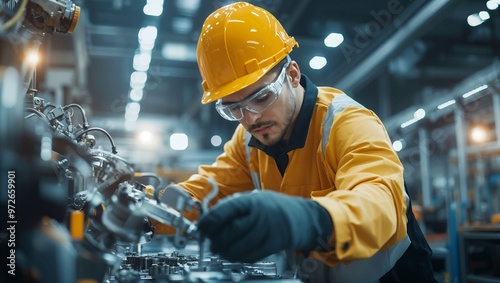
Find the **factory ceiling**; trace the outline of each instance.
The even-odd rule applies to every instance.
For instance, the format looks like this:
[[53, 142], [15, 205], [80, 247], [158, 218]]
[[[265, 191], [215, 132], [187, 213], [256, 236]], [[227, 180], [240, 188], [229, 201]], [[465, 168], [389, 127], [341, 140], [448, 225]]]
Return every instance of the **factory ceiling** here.
[[[435, 98], [476, 72], [494, 63], [500, 53], [500, 9], [488, 10], [485, 1], [472, 0], [450, 1], [396, 0], [347, 1], [333, 0], [262, 0], [250, 2], [268, 9], [281, 21], [288, 33], [296, 38], [300, 45], [291, 55], [298, 63], [302, 71], [318, 85], [328, 85], [340, 88], [385, 119], [409, 107]], [[72, 64], [76, 71], [74, 86], [67, 89], [73, 98], [87, 104], [94, 118], [123, 118], [130, 89], [130, 77], [133, 70], [133, 59], [138, 50], [138, 33], [140, 28], [150, 25], [156, 26], [158, 35], [155, 42], [138, 119], [152, 115], [166, 118], [192, 118], [208, 135], [215, 130], [227, 138], [236, 124], [227, 122], [220, 118], [213, 107], [200, 105], [202, 90], [194, 52], [201, 27], [205, 18], [216, 9], [233, 1], [165, 0], [162, 14], [157, 17], [146, 16], [142, 11], [147, 1], [129, 0], [84, 0], [75, 2], [83, 9], [81, 19], [74, 34], [49, 36], [45, 45], [50, 47], [52, 60], [49, 67], [65, 67]], [[323, 40], [331, 32], [342, 33], [345, 41], [337, 48], [326, 47]], [[468, 25], [467, 16], [487, 10], [491, 17], [475, 28]], [[327, 58], [327, 65], [321, 70], [310, 69], [309, 62], [314, 55]], [[174, 58], [164, 55], [168, 47], [184, 47]], [[74, 53], [70, 62], [55, 59], [69, 49]]]

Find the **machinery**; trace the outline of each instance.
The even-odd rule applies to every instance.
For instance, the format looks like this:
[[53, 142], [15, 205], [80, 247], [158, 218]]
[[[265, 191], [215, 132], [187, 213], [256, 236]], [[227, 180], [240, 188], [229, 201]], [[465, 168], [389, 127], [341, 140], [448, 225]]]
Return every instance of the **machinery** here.
[[[110, 134], [104, 129], [90, 126], [84, 108], [79, 104], [56, 105], [37, 96], [35, 68], [27, 62], [0, 62], [0, 169], [1, 193], [0, 200], [1, 218], [0, 245], [2, 252], [3, 266], [7, 266], [7, 272], [2, 272], [0, 282], [142, 282], [146, 281], [165, 282], [205, 282], [266, 280], [296, 282], [296, 279], [286, 279], [278, 273], [276, 263], [271, 261], [252, 264], [226, 262], [213, 255], [205, 255], [205, 240], [198, 234], [196, 221], [184, 217], [185, 212], [195, 210], [201, 215], [208, 210], [208, 203], [219, 191], [213, 181], [213, 190], [203, 202], [196, 202], [180, 187], [173, 185], [164, 187], [160, 178], [151, 173], [137, 172], [132, 165], [118, 155], [118, 151]], [[4, 42], [16, 40], [16, 44], [3, 44], [14, 48], [25, 48], [37, 51], [45, 36], [55, 33], [71, 33], [77, 24], [81, 9], [70, 0], [13, 0], [1, 2], [0, 10], [0, 39]], [[156, 236], [151, 219], [175, 228], [176, 232], [173, 236]], [[92, 133], [99, 132], [107, 136], [107, 141], [98, 141]], [[109, 144], [110, 151], [97, 148], [97, 144]], [[143, 182], [145, 176], [155, 180], [152, 184]]]

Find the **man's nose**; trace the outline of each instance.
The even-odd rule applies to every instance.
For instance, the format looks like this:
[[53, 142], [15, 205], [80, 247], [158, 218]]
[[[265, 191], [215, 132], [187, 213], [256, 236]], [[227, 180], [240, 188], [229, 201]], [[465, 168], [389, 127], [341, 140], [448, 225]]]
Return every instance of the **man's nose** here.
[[245, 122], [250, 125], [254, 124], [261, 116], [261, 113], [255, 113], [251, 111], [247, 110], [249, 109], [244, 108], [243, 110], [244, 118]]

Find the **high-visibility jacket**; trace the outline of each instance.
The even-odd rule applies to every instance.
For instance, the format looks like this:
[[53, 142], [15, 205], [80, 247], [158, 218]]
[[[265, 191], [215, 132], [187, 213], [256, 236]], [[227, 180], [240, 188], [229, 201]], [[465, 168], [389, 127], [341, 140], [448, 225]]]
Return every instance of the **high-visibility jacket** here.
[[[224, 151], [211, 166], [199, 166], [199, 172], [186, 181], [179, 184], [199, 200], [203, 199], [212, 188], [206, 179], [211, 176], [219, 186], [218, 199], [243, 191], [250, 191], [258, 187], [264, 190], [273, 190], [284, 194], [310, 198], [322, 205], [330, 214], [333, 222], [334, 236], [321, 252], [312, 253], [312, 257], [320, 259], [328, 266], [346, 265], [355, 266], [351, 262], [374, 258], [381, 251], [387, 250], [399, 244], [400, 249], [393, 258], [387, 259], [388, 255], [382, 259], [390, 261], [389, 266], [378, 278], [388, 271], [401, 256], [409, 244], [407, 233], [407, 213], [408, 197], [405, 192], [402, 165], [392, 146], [389, 136], [380, 119], [372, 112], [355, 101], [338, 89], [323, 87], [317, 87], [304, 75], [300, 82], [305, 90], [303, 103], [289, 141], [285, 144], [266, 147], [253, 137], [249, 139], [249, 135], [241, 125], [237, 127], [232, 138], [224, 146]], [[357, 269], [357, 273], [365, 272]]]

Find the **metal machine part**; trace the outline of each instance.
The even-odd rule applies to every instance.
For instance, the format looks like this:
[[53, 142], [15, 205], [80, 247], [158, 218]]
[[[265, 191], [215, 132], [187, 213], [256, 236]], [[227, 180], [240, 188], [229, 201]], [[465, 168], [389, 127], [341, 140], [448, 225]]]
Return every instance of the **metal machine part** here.
[[[176, 251], [169, 254], [161, 252], [157, 253], [148, 253], [140, 255], [135, 253], [129, 252], [125, 254], [126, 258], [123, 261], [118, 271], [111, 277], [111, 281], [115, 280], [119, 282], [145, 282], [149, 281], [160, 282], [222, 282], [220, 281], [235, 282], [262, 280], [278, 281], [283, 280], [277, 273], [276, 263], [272, 262], [259, 262], [252, 264], [227, 262], [216, 257], [211, 257], [205, 260], [203, 265], [205, 270], [201, 271], [198, 266], [199, 262], [199, 258], [195, 256], [181, 253]], [[292, 282], [300, 282], [298, 281], [289, 281]]]
[[[252, 265], [226, 262], [214, 257], [205, 257], [204, 241], [197, 231], [197, 223], [184, 217], [185, 213], [197, 208], [200, 216], [208, 211], [208, 203], [218, 192], [217, 185], [211, 179], [213, 190], [202, 203], [194, 201], [186, 191], [177, 186], [167, 186], [162, 195], [157, 196], [162, 184], [161, 179], [150, 173], [138, 174], [130, 163], [118, 155], [112, 137], [103, 129], [90, 126], [83, 108], [79, 104], [54, 105], [37, 96], [36, 83], [36, 67], [27, 63], [20, 65], [19, 71], [15, 68], [0, 68], [0, 149], [3, 172], [15, 167], [18, 178], [22, 178], [17, 195], [23, 212], [17, 232], [22, 236], [22, 245], [15, 251], [19, 258], [19, 271], [46, 276], [50, 274], [60, 279], [48, 280], [55, 282], [75, 282], [85, 278], [102, 283], [110, 279], [120, 282], [140, 282], [144, 280], [154, 280], [158, 282], [215, 282], [220, 280], [241, 281], [257, 279], [279, 279], [276, 275], [276, 264], [265, 262]], [[68, 33], [73, 31], [78, 20], [79, 8], [68, 0], [23, 0], [4, 2], [15, 3], [11, 8], [23, 13], [24, 17], [12, 17], [0, 10], [0, 22], [6, 22], [0, 31], [7, 30], [11, 33], [23, 32], [26, 40], [19, 41], [35, 51], [39, 48], [46, 33]], [[176, 232], [171, 243], [177, 251], [168, 253], [125, 253], [119, 250], [121, 246], [147, 246], [155, 237], [150, 218], [175, 228]], [[63, 225], [68, 210], [84, 211], [85, 219], [83, 238], [71, 239], [68, 229]], [[101, 143], [91, 134], [94, 130], [105, 134], [111, 146], [111, 151], [96, 149]], [[179, 254], [178, 249], [186, 249], [188, 242], [198, 243], [198, 249], [191, 255]], [[59, 242], [47, 236], [47, 246], [38, 246], [41, 237], [47, 230], [49, 236], [58, 235], [66, 240]], [[145, 177], [154, 181], [154, 185], [141, 183]], [[24, 128], [31, 128], [31, 135], [25, 137]], [[54, 253], [46, 252], [49, 246]], [[42, 248], [34, 254], [34, 248]], [[7, 22], [4, 15], [10, 16]], [[45, 282], [34, 280], [30, 282]]]
[[185, 211], [190, 211], [195, 205], [195, 203], [188, 193], [178, 186], [167, 186], [164, 191], [164, 192], [160, 198], [160, 202], [153, 199], [146, 198], [143, 203], [142, 206], [148, 216], [164, 224], [166, 224], [176, 228], [176, 232], [174, 241], [174, 245], [178, 248], [184, 248], [189, 238], [197, 238], [197, 227], [195, 223], [182, 216]]
[[[203, 199], [201, 206], [200, 217], [201, 217], [206, 213], [208, 212], [209, 206], [209, 202], [218, 194], [219, 190], [218, 186], [214, 179], [210, 177], [208, 180], [212, 187], [212, 191]], [[201, 236], [200, 234], [199, 241], [199, 260], [198, 267], [200, 271], [205, 269], [204, 265], [205, 243], [205, 239], [202, 234]]]
[[75, 5], [71, 0], [30, 0], [27, 5], [25, 19], [25, 24], [40, 31], [52, 34], [53, 33], [70, 33], [74, 31], [80, 15], [80, 7]]

